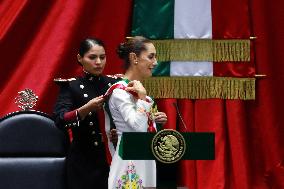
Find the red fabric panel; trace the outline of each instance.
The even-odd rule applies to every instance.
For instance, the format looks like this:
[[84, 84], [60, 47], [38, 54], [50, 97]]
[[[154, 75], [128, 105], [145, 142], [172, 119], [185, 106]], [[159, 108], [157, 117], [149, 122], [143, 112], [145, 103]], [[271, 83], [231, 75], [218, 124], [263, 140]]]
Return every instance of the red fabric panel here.
[[[284, 11], [283, 13], [284, 2], [280, 0], [276, 0], [272, 2], [261, 0], [260, 1], [252, 0], [252, 15], [254, 23], [254, 31], [257, 37], [258, 37], [255, 44], [256, 52], [257, 72], [268, 75], [265, 79], [257, 79], [257, 100], [253, 103], [248, 105], [247, 107], [249, 111], [249, 124], [251, 129], [253, 145], [250, 149], [253, 156], [251, 163], [251, 172], [256, 186], [265, 188], [266, 184], [263, 183], [263, 179], [266, 175], [270, 175], [267, 181], [272, 186], [283, 186], [283, 179], [281, 182], [278, 178], [284, 178], [284, 171], [276, 171], [275, 167], [284, 160], [284, 150], [283, 146], [284, 142], [284, 120], [283, 122], [284, 86], [282, 83], [284, 80], [284, 64], [283, 66], [284, 55], [282, 51], [284, 40]], [[270, 187], [274, 189], [278, 187]]]
[[54, 0], [48, 1], [40, 0], [36, 1], [6, 0], [0, 7], [0, 29], [1, 43], [0, 47], [1, 57], [0, 71], [1, 79], [0, 83], [1, 91], [0, 103], [3, 108], [0, 109], [0, 116], [18, 110], [14, 102], [17, 92], [26, 88], [32, 89], [39, 97], [38, 105], [34, 108], [51, 114], [58, 90], [58, 88], [53, 82], [53, 78], [58, 77], [73, 77], [81, 72], [81, 67], [78, 66], [76, 56], [80, 41], [87, 37], [92, 36], [100, 38], [105, 42], [107, 54], [107, 64], [105, 70], [105, 74], [123, 73], [122, 65], [115, 52], [116, 46], [128, 36], [131, 11], [131, 1], [126, 0], [116, 1], [106, 1], [102, 0], [94, 1], [90, 0], [84, 1], [72, 1], [66, 0], [58, 1]]
[[156, 101], [158, 109], [158, 111], [165, 112], [168, 118], [168, 119], [167, 123], [163, 126], [163, 128], [168, 129], [176, 129], [177, 122], [176, 121], [177, 115], [176, 110], [173, 104], [177, 102], [177, 100], [175, 99], [158, 99], [154, 100]]
[[[178, 107], [180, 112], [181, 118], [177, 118], [178, 120], [178, 130], [181, 132], [195, 132], [195, 104], [196, 100], [193, 100], [181, 99], [179, 100], [178, 101]], [[191, 188], [197, 188], [198, 183], [197, 182], [197, 172], [196, 161], [192, 160], [184, 160], [180, 162], [178, 170], [178, 174], [180, 179], [178, 179], [178, 185], [181, 186], [187, 186]], [[181, 119], [183, 119], [184, 124], [183, 124]]]
[[27, 1], [28, 0], [17, 0], [15, 1], [3, 1], [0, 7], [0, 11], [1, 15], [0, 22], [1, 23], [0, 28], [0, 39], [4, 38], [7, 33], [8, 33], [9, 29], [13, 23], [14, 23], [22, 9], [23, 9]]
[[[249, 34], [245, 28], [249, 25], [244, 15], [236, 12], [240, 10], [245, 11], [248, 7], [247, 3], [251, 3], [252, 28], [257, 38], [252, 49], [255, 50], [255, 60], [257, 73], [263, 73], [268, 75], [268, 78], [257, 80], [256, 97], [256, 101], [218, 100], [196, 100], [194, 107], [194, 123], [195, 131], [199, 132], [204, 131], [210, 131], [215, 132], [216, 160], [212, 161], [196, 161], [196, 164], [187, 161], [182, 163], [181, 184], [192, 188], [228, 188], [232, 189], [236, 188], [281, 188], [283, 185], [284, 172], [283, 167], [279, 166], [279, 162], [283, 162], [283, 134], [283, 120], [281, 116], [283, 100], [283, 86], [275, 81], [283, 81], [283, 64], [279, 64], [284, 57], [279, 50], [284, 41], [283, 33], [284, 29], [283, 20], [283, 11], [276, 7], [283, 7], [283, 3], [272, 4], [267, 2], [252, 1], [212, 1], [213, 23], [213, 37], [218, 38], [235, 38], [239, 36], [248, 38]], [[226, 76], [231, 75], [240, 77], [242, 76], [254, 76], [253, 60], [248, 67], [244, 66], [239, 68], [232, 63], [221, 69], [221, 64], [214, 63], [214, 74], [221, 76]], [[226, 22], [232, 19], [232, 23]], [[219, 11], [215, 8], [219, 6]], [[237, 9], [245, 5], [241, 9]]]
[[[212, 10], [212, 29], [213, 39], [249, 39], [249, 37], [254, 35], [251, 32], [250, 14], [249, 9], [250, 11], [248, 0], [241, 0], [237, 1], [231, 0], [220, 0], [216, 1], [212, 0], [211, 2]], [[255, 73], [255, 65], [253, 57], [253, 48], [252, 46], [251, 58], [251, 62], [235, 62], [213, 63], [213, 72], [214, 76], [220, 76], [227, 77], [225, 76], [244, 77], [254, 77]]]

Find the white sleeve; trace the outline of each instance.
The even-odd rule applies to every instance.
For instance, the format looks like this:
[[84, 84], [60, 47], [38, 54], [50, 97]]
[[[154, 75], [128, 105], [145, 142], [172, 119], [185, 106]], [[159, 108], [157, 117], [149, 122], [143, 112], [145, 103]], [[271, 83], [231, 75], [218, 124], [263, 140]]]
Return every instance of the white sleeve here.
[[153, 101], [147, 102], [145, 101], [140, 99], [136, 100], [133, 99], [132, 95], [125, 91], [121, 89], [115, 89], [112, 94], [110, 99], [110, 103], [116, 108], [121, 115], [123, 120], [126, 122], [126, 126], [131, 127], [131, 130], [136, 131], [145, 132], [147, 131], [148, 123], [148, 117], [147, 115], [150, 111]]

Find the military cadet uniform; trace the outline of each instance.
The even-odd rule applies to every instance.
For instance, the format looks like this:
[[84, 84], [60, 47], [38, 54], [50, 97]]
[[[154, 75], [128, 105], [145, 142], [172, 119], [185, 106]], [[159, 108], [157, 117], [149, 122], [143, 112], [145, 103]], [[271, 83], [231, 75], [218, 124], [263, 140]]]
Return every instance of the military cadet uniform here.
[[99, 126], [99, 120], [96, 112], [91, 112], [86, 116], [84, 120], [81, 120], [79, 115], [76, 109], [82, 106], [92, 99], [104, 94], [111, 84], [115, 83], [119, 78], [104, 76], [94, 76], [90, 74], [85, 74], [83, 77], [67, 79], [57, 79], [53, 80], [60, 86], [60, 92], [55, 106], [54, 113], [55, 121], [58, 127], [64, 130], [72, 130], [72, 140], [67, 157], [67, 181], [68, 189], [102, 189], [107, 188], [107, 182], [109, 170], [109, 165], [107, 161], [103, 137], [102, 136], [102, 132]]

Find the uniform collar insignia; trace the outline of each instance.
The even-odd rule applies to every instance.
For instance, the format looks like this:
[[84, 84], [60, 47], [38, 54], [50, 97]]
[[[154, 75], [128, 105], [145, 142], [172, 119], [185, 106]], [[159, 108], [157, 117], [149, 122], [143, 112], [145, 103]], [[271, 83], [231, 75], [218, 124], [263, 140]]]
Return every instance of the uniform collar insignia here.
[[95, 81], [100, 80], [101, 76], [99, 75], [100, 76], [93, 75], [85, 71], [84, 72], [84, 77], [89, 80], [91, 81]]

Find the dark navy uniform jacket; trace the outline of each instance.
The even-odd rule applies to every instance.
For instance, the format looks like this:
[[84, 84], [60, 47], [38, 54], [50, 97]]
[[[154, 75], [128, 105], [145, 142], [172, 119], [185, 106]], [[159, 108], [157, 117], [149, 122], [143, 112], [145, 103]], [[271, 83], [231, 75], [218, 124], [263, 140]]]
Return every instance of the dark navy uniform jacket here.
[[82, 106], [92, 99], [104, 94], [113, 83], [117, 82], [118, 78], [116, 78], [105, 76], [93, 76], [89, 74], [85, 74], [83, 77], [67, 79], [57, 79], [53, 80], [60, 86], [60, 91], [54, 110], [54, 117], [56, 124], [60, 129], [65, 130], [71, 129], [73, 138], [67, 157], [67, 180], [68, 188], [73, 189], [93, 189], [98, 188], [102, 189], [107, 188], [107, 182], [109, 170], [109, 166], [107, 162], [104, 143], [101, 130], [100, 129], [98, 116], [96, 112], [90, 112], [83, 121], [77, 114], [76, 109]]

